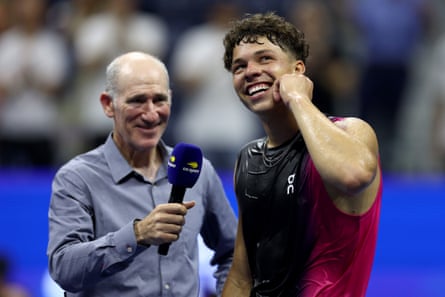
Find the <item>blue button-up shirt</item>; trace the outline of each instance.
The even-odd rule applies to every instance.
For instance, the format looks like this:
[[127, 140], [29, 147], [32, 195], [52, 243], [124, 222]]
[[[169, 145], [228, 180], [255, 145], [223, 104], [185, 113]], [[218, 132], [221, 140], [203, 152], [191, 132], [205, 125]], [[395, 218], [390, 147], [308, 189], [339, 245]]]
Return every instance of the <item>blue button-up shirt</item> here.
[[76, 157], [59, 169], [53, 181], [49, 215], [49, 240], [47, 253], [49, 258], [49, 268], [52, 278], [71, 296], [102, 296], [111, 297], [164, 296], [185, 297], [198, 296], [199, 288], [198, 260], [198, 234], [200, 234], [208, 247], [214, 251], [211, 263], [216, 266], [215, 274], [217, 290], [220, 293], [231, 263], [236, 229], [236, 217], [225, 194], [222, 183], [213, 167], [208, 160], [204, 159], [201, 172], [197, 182], [192, 188], [186, 190], [184, 201], [195, 200], [196, 204], [185, 216], [186, 221], [178, 241], [172, 242], [167, 256], [160, 256], [157, 251], [157, 246], [144, 247], [137, 244], [133, 227], [135, 220], [143, 218], [159, 204], [168, 202], [171, 188], [167, 178], [167, 161], [172, 149], [161, 142], [160, 146], [163, 151], [164, 161], [153, 183], [135, 172], [121, 154], [110, 136], [105, 144], [87, 153]]

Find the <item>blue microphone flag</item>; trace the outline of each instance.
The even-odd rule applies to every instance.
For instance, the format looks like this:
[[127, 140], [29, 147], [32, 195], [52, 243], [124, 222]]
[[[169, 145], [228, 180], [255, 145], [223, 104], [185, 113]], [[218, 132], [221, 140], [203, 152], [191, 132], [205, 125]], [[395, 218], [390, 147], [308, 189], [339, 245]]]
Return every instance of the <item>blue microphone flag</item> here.
[[168, 178], [169, 182], [173, 185], [185, 187], [190, 188], [195, 184], [199, 176], [201, 170], [203, 157], [202, 152], [200, 148], [194, 145], [186, 143], [178, 143], [174, 148], [170, 156], [168, 164]]

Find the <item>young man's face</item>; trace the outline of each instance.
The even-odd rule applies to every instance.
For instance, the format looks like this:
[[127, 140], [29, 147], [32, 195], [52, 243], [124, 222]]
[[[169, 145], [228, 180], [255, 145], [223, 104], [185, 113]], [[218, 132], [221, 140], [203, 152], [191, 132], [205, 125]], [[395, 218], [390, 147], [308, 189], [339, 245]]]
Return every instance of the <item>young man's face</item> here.
[[265, 37], [260, 37], [257, 43], [246, 43], [242, 42], [233, 49], [233, 61], [231, 70], [232, 74], [234, 89], [243, 103], [251, 110], [258, 113], [265, 111], [273, 107], [276, 103], [273, 99], [273, 85], [284, 73], [291, 73], [295, 70], [296, 60], [289, 54], [283, 51], [279, 46], [272, 43]]

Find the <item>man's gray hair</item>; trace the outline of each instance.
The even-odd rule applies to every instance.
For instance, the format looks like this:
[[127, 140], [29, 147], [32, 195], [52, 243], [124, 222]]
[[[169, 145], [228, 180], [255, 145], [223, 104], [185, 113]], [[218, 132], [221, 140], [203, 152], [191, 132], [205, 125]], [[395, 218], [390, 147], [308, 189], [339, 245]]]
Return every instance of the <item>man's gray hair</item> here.
[[118, 81], [120, 70], [120, 59], [116, 58], [107, 66], [106, 70], [106, 74], [105, 91], [114, 99], [116, 95], [117, 96], [119, 92], [118, 87]]
[[132, 53], [127, 53], [117, 57], [107, 66], [106, 71], [106, 75], [105, 90], [113, 99], [120, 93], [119, 86], [119, 77], [121, 73], [122, 67], [122, 63], [123, 57], [128, 55], [132, 55], [136, 57], [144, 57], [148, 59], [151, 58], [157, 61], [164, 68], [168, 81], [169, 79], [169, 74], [165, 65], [162, 60], [157, 57], [141, 52], [130, 52]]

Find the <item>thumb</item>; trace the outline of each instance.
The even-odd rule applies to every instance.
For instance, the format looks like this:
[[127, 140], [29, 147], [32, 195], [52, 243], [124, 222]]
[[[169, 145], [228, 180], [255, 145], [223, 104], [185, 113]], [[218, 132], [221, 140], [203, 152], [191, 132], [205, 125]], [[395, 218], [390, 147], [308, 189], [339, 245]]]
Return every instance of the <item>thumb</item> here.
[[183, 202], [183, 205], [187, 208], [185, 209], [190, 209], [194, 207], [196, 203], [195, 201], [185, 201], [187, 202]]
[[277, 102], [281, 100], [280, 89], [280, 84], [279, 80], [276, 80], [273, 86], [273, 100]]

